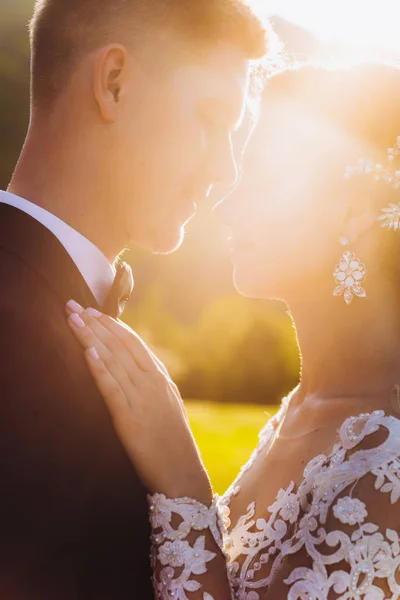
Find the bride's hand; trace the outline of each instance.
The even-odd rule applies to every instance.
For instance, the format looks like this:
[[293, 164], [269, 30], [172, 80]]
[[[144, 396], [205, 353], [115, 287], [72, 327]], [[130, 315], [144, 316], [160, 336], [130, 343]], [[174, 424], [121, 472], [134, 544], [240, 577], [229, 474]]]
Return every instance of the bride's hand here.
[[108, 407], [116, 432], [145, 486], [152, 493], [163, 493], [170, 498], [188, 496], [206, 504], [211, 502], [212, 496], [210, 483], [189, 426], [185, 409], [177, 387], [171, 379], [165, 367], [154, 355], [138, 335], [127, 326], [93, 309], [84, 310], [74, 302], [67, 303], [68, 323], [85, 350], [85, 356], [91, 373]]

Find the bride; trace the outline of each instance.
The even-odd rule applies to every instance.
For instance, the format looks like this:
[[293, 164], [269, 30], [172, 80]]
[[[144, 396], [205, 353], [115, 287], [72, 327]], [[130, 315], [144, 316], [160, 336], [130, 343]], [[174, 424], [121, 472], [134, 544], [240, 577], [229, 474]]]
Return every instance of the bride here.
[[271, 78], [263, 97], [262, 117], [247, 148], [242, 183], [215, 211], [232, 231], [230, 241], [236, 289], [245, 296], [285, 299], [294, 321], [302, 358], [301, 381], [260, 433], [260, 444], [223, 498], [213, 497], [210, 482], [191, 433], [180, 395], [166, 370], [138, 336], [127, 327], [91, 309], [81, 311], [81, 328], [70, 318], [71, 327], [85, 349], [89, 367], [106, 402], [119, 437], [149, 491], [152, 533], [154, 582], [156, 598], [187, 600], [283, 600], [379, 600], [400, 598], [400, 319], [399, 300], [400, 262], [400, 155], [400, 71], [386, 65], [362, 65], [344, 70], [326, 70], [310, 66], [288, 70]]

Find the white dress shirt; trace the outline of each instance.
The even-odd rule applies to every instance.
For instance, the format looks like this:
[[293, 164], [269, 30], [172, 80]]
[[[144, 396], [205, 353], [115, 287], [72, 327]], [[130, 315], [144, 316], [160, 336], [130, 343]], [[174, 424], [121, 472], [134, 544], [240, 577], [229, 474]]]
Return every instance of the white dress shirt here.
[[4, 203], [14, 207], [28, 214], [53, 233], [68, 253], [81, 273], [100, 306], [102, 305], [113, 283], [115, 275], [115, 270], [103, 253], [88, 239], [56, 216], [29, 201], [10, 193], [0, 190], [0, 203]]

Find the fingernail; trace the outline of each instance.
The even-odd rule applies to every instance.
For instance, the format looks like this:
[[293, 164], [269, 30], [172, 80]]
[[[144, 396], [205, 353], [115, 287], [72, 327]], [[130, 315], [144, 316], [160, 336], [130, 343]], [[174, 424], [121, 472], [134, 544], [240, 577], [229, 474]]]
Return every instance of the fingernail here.
[[82, 314], [84, 309], [83, 310], [82, 306], [75, 301], [74, 300], [70, 300], [66, 305], [67, 308], [71, 313]]
[[93, 308], [88, 308], [86, 312], [91, 316], [97, 319], [98, 319], [102, 317], [102, 313], [97, 310]]
[[97, 351], [95, 347], [91, 347], [88, 351], [88, 354], [90, 358], [94, 361], [95, 361], [99, 360], [99, 356]]
[[74, 313], [69, 318], [69, 319], [73, 324], [75, 326], [80, 329], [85, 327], [85, 324], [81, 318], [78, 314]]

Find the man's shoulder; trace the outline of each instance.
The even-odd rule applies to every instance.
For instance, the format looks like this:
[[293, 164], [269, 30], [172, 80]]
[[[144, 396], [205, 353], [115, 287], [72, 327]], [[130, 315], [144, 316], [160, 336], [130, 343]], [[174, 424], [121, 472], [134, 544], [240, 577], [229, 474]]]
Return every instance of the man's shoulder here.
[[28, 311], [38, 303], [45, 301], [49, 306], [57, 304], [57, 295], [41, 274], [24, 261], [21, 257], [16, 254], [0, 248], [0, 309], [8, 306], [17, 308], [23, 306]]
[[73, 341], [66, 319], [65, 308], [61, 299], [56, 292], [42, 276], [17, 256], [0, 249], [0, 323], [3, 345], [8, 345], [10, 341], [20, 339], [20, 353], [25, 347], [25, 352], [31, 352], [34, 346], [42, 348], [46, 346], [52, 346], [59, 341], [72, 345]]
[[[68, 324], [64, 303], [57, 293], [40, 274], [18, 258], [0, 250], [0, 327], [2, 334], [2, 342], [0, 346], [0, 380], [12, 380], [17, 390], [25, 386], [24, 379], [28, 378], [32, 387], [34, 381], [36, 387], [41, 390], [40, 378], [45, 377], [48, 385], [58, 386], [57, 382], [66, 381], [74, 372], [74, 381], [87, 381], [88, 376], [82, 350], [73, 335]], [[16, 382], [16, 373], [23, 373], [22, 381]]]

